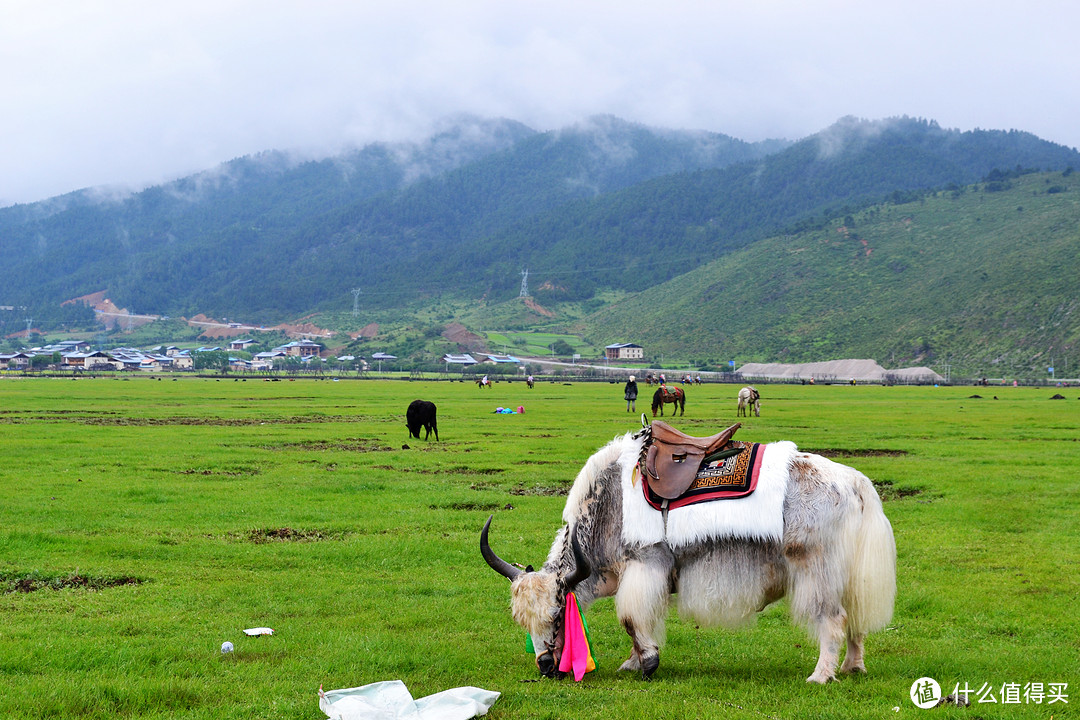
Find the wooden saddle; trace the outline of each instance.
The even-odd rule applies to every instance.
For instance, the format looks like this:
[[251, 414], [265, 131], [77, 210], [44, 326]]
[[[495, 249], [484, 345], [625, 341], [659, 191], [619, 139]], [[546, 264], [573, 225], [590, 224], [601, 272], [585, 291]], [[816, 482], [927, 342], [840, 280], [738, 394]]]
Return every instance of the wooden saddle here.
[[663, 422], [654, 420], [651, 424], [651, 443], [647, 451], [644, 467], [650, 489], [662, 498], [672, 500], [680, 497], [695, 480], [699, 467], [707, 456], [720, 450], [730, 442], [733, 435], [741, 427], [741, 423], [737, 423], [714, 435], [704, 438], [687, 435]]

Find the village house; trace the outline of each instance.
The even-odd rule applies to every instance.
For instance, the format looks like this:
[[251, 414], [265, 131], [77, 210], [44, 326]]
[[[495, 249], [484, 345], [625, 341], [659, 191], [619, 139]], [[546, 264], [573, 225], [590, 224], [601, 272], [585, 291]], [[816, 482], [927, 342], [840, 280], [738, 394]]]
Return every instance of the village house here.
[[268, 361], [272, 363], [273, 360], [287, 357], [287, 355], [282, 349], [273, 349], [275, 350], [260, 352], [254, 355], [253, 359]]
[[513, 356], [508, 355], [488, 354], [484, 363], [488, 363], [497, 365], [502, 364], [522, 364], [521, 360]]
[[289, 356], [281, 349], [261, 352], [254, 355], [251, 362], [251, 370], [272, 370], [276, 360], [283, 360]]
[[639, 345], [631, 343], [619, 343], [609, 345], [605, 347], [605, 358], [609, 360], [642, 360], [644, 357], [643, 347]]
[[257, 344], [253, 339], [239, 339], [237, 340], [230, 341], [229, 346], [229, 350], [236, 351], [245, 351], [252, 345]]
[[443, 361], [448, 364], [452, 364], [466, 366], [476, 365], [477, 361], [474, 357], [467, 353], [461, 354], [451, 354], [449, 353], [443, 356]]
[[88, 352], [71, 352], [67, 353], [62, 356], [62, 363], [65, 368], [73, 369], [80, 368], [86, 370], [97, 368], [102, 369], [120, 369], [113, 362], [109, 355], [101, 351], [90, 351]]
[[194, 360], [190, 354], [185, 352], [179, 352], [181, 353], [165, 355], [172, 361], [172, 368], [180, 370], [188, 370], [193, 369], [194, 364]]
[[117, 352], [112, 357], [114, 364], [118, 364], [120, 369], [137, 371], [144, 369], [149, 370], [160, 369], [160, 365], [157, 365], [141, 354], [125, 352]]
[[7, 370], [11, 370], [24, 369], [29, 366], [32, 355], [25, 352], [17, 352], [13, 353], [4, 353], [0, 354], [0, 369]]
[[308, 357], [317, 355], [323, 350], [322, 345], [308, 340], [299, 340], [274, 348], [274, 351], [283, 351], [287, 356], [298, 357]]

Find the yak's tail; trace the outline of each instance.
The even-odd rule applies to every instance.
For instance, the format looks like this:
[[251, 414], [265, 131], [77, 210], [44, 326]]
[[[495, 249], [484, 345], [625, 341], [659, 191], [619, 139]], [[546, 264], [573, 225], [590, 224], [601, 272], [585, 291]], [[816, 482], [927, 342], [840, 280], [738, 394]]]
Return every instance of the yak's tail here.
[[886, 627], [892, 618], [896, 589], [896, 549], [891, 525], [883, 511], [881, 502], [870, 481], [864, 478], [859, 490], [864, 503], [862, 517], [856, 532], [855, 546], [849, 578], [845, 590], [843, 603], [846, 610], [849, 635], [860, 635]]

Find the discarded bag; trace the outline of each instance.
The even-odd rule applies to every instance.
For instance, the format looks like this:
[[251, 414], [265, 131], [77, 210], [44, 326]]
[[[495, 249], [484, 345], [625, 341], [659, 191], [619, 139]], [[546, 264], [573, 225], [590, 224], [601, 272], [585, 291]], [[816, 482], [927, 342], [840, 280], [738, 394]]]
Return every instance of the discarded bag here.
[[401, 680], [394, 680], [375, 683], [355, 688], [326, 691], [319, 689], [319, 708], [332, 720], [462, 720], [485, 715], [501, 693], [468, 686], [451, 689], [415, 700]]

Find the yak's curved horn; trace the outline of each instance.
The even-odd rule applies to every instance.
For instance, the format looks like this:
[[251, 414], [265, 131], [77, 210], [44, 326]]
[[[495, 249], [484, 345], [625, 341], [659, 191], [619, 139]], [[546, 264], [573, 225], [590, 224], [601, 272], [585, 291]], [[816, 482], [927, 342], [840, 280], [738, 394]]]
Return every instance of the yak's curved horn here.
[[575, 524], [570, 531], [570, 542], [575, 562], [574, 570], [565, 580], [567, 592], [573, 591], [576, 586], [590, 575], [591, 571], [590, 563], [584, 554], [577, 536], [577, 525]]
[[512, 582], [523, 571], [498, 557], [491, 549], [488, 542], [488, 531], [493, 518], [493, 514], [487, 520], [482, 530], [480, 538], [480, 549], [483, 556], [488, 565], [494, 570], [505, 577]]

